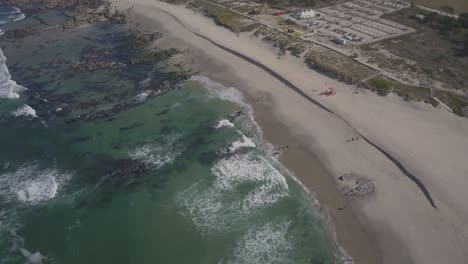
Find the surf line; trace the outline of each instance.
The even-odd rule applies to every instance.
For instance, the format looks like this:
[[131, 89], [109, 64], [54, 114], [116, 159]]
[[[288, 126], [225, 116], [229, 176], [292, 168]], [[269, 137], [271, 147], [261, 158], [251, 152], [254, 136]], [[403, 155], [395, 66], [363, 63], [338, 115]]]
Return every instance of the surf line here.
[[386, 151], [374, 143], [358, 131], [345, 119], [308, 95], [298, 87], [282, 76], [267, 66], [241, 53], [222, 45], [203, 35], [188, 28], [174, 15], [158, 8], [154, 8], [159, 11], [168, 15], [177, 21], [184, 28], [197, 36], [202, 38], [219, 48], [248, 62], [253, 65], [263, 70], [282, 83], [310, 102], [340, 119], [358, 135], [388, 159], [408, 178], [416, 184], [416, 185], [422, 192], [433, 208], [438, 209], [429, 191], [418, 177], [407, 170], [401, 162]]

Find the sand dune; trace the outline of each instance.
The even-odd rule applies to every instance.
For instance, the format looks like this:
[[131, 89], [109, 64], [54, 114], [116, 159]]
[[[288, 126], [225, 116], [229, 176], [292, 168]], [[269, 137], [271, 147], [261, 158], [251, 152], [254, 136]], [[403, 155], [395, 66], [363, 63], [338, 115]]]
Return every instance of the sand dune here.
[[[133, 5], [130, 21], [139, 21], [140, 26], [148, 30], [162, 30], [171, 37], [162, 40], [161, 44], [184, 47], [189, 49], [201, 74], [239, 88], [252, 98], [265, 97], [260, 103], [252, 100], [258, 121], [264, 130], [266, 137], [278, 142], [287, 142], [294, 147], [284, 153], [284, 162], [309, 188], [314, 190], [320, 201], [327, 206], [335, 224], [339, 242], [355, 259], [357, 263], [468, 263], [468, 257], [468, 177], [468, 120], [422, 103], [408, 103], [395, 96], [381, 97], [365, 91], [354, 95], [352, 88], [310, 70], [298, 59], [289, 56], [278, 61], [271, 47], [248, 35], [237, 36], [225, 29], [217, 26], [210, 20], [185, 8], [151, 0], [113, 0], [118, 9], [126, 9]], [[375, 190], [371, 195], [346, 201], [339, 192], [339, 185], [329, 186], [330, 177], [339, 184], [338, 176], [348, 172], [375, 182]], [[311, 179], [315, 173], [307, 172], [308, 164], [296, 162], [308, 159], [307, 153], [314, 153], [329, 172], [328, 176], [322, 175], [320, 179]], [[332, 84], [337, 90], [337, 95], [330, 97], [320, 97], [318, 92]], [[369, 140], [347, 141], [358, 133]], [[419, 180], [427, 192], [406, 174], [405, 170]], [[338, 211], [335, 206], [343, 203], [348, 206], [346, 210]], [[298, 90], [292, 89], [290, 85], [273, 74], [269, 70], [278, 74]], [[272, 127], [282, 127], [288, 129], [283, 131], [270, 131]]]

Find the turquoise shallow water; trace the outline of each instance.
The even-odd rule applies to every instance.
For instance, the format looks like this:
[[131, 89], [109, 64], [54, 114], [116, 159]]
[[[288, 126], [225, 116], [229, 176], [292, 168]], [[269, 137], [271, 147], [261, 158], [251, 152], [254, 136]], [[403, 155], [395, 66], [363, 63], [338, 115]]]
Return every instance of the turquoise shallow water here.
[[[12, 79], [29, 89], [20, 93], [20, 99], [0, 99], [0, 263], [23, 263], [37, 251], [44, 263], [293, 263], [334, 263], [338, 261], [337, 252], [320, 216], [308, 195], [268, 153], [269, 146], [261, 139], [248, 107], [242, 103], [242, 95], [235, 89], [225, 87], [199, 75], [177, 85], [176, 89], [156, 97], [144, 97], [145, 80], [170, 79], [171, 74], [157, 65], [128, 65], [105, 70], [65, 75], [66, 67], [52, 62], [58, 59], [76, 60], [92, 51], [106, 51], [109, 57], [121, 55], [121, 46], [126, 30], [124, 26], [102, 24], [71, 33], [47, 33], [24, 39], [20, 45], [1, 39]], [[12, 113], [26, 104], [36, 110], [38, 118], [23, 116], [14, 117]], [[100, 118], [83, 118], [109, 109], [116, 110]], [[45, 14], [41, 19], [59, 21], [56, 15]], [[243, 115], [227, 120], [239, 109]], [[29, 18], [20, 23], [33, 23], [35, 18]]]

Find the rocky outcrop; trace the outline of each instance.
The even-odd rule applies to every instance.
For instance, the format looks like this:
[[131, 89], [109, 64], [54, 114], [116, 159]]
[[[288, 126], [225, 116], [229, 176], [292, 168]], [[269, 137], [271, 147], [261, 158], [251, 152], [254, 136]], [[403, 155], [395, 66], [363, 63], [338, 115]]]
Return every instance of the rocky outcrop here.
[[8, 38], [13, 39], [18, 39], [26, 37], [34, 34], [36, 30], [37, 29], [32, 26], [25, 26], [27, 27], [19, 28], [5, 32], [5, 36]]
[[350, 174], [350, 172], [338, 177], [338, 183], [340, 187], [341, 192], [346, 196], [351, 197], [360, 197], [365, 196], [371, 193], [375, 190], [375, 186], [374, 182], [364, 177], [359, 177], [355, 175]]
[[115, 68], [120, 68], [125, 67], [125, 64], [118, 62], [101, 61], [93, 59], [89, 59], [91, 60], [87, 60], [76, 63], [69, 66], [68, 69], [67, 74], [72, 75], [83, 72], [89, 72], [99, 70]]
[[116, 23], [126, 23], [126, 14], [116, 11], [112, 12], [109, 3], [103, 0], [5, 0], [5, 4], [18, 7], [28, 15], [46, 12], [52, 10], [63, 10], [68, 19], [63, 26], [66, 30], [72, 28], [85, 24], [91, 24], [102, 21], [110, 21]]

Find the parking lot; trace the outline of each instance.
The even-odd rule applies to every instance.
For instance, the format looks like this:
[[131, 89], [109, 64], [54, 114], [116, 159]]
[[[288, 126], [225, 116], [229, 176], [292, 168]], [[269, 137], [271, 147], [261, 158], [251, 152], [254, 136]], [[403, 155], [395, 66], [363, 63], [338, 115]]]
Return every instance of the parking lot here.
[[[409, 27], [382, 18], [382, 15], [396, 11], [410, 6], [409, 2], [399, 1], [363, 0], [358, 0], [337, 5], [313, 10], [317, 13], [314, 18], [299, 20], [294, 20], [301, 25], [320, 36], [324, 36], [330, 38], [343, 38], [354, 44], [364, 44], [373, 42], [414, 32], [415, 30]], [[291, 15], [289, 18], [293, 19]]]

